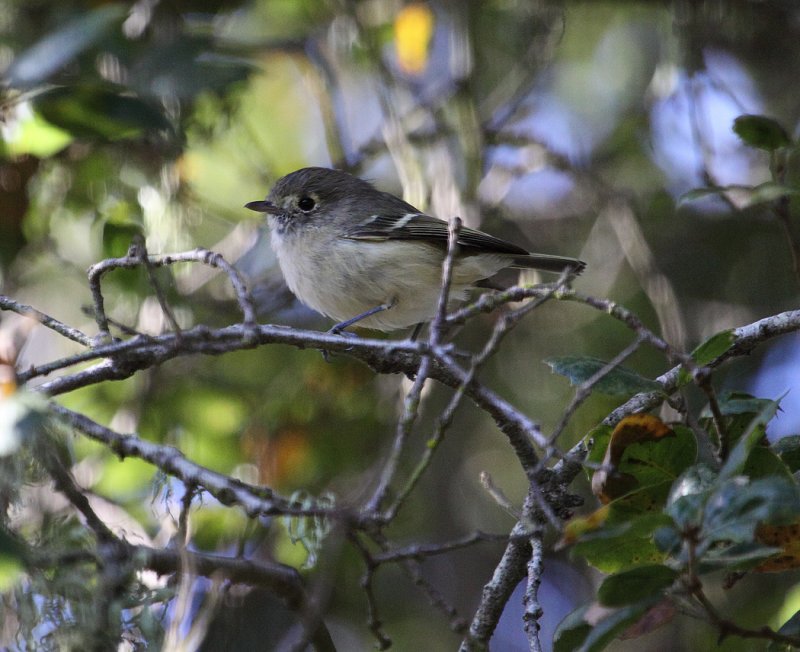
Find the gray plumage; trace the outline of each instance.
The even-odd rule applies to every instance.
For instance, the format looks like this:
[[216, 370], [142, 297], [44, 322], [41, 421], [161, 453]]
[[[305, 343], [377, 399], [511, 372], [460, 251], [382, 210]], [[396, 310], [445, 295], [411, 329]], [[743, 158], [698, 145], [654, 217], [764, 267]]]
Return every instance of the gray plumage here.
[[[341, 171], [312, 167], [298, 170], [278, 180], [265, 201], [249, 202], [247, 208], [268, 214], [272, 245], [289, 288], [304, 303], [338, 321], [345, 321], [381, 306], [385, 309], [357, 321], [358, 325], [381, 330], [394, 330], [430, 320], [435, 313], [441, 282], [441, 269], [448, 242], [448, 222], [422, 213], [396, 196], [376, 189], [368, 182]], [[573, 258], [531, 253], [514, 244], [474, 229], [461, 227], [457, 242], [459, 246], [454, 263], [451, 300], [463, 299], [470, 287], [508, 267], [541, 269], [546, 271], [580, 273], [586, 264]]]

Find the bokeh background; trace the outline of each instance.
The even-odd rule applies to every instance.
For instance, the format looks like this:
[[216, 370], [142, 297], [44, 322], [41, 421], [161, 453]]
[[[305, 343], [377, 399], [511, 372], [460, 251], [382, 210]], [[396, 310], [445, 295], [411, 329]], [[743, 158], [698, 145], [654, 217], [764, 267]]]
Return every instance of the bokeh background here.
[[[307, 164], [344, 168], [442, 218], [460, 214], [465, 222], [538, 251], [580, 257], [589, 264], [576, 288], [624, 304], [675, 346], [688, 350], [715, 332], [797, 306], [799, 282], [791, 252], [800, 237], [796, 219], [782, 220], [753, 188], [773, 178], [768, 154], [745, 146], [731, 129], [739, 114], [769, 114], [795, 137], [800, 101], [800, 6], [791, 0], [624, 2], [313, 0], [78, 2], [0, 0], [0, 69], [5, 80], [0, 149], [0, 280], [2, 292], [90, 333], [95, 333], [85, 269], [103, 258], [123, 255], [134, 237], [142, 235], [151, 254], [205, 247], [221, 252], [250, 278], [263, 321], [322, 330], [328, 322], [295, 302], [284, 286], [261, 224], [242, 204], [264, 196], [274, 179]], [[298, 496], [323, 496], [351, 505], [368, 495], [390, 443], [406, 383], [396, 376], [381, 377], [343, 355], [326, 364], [317, 351], [268, 346], [214, 358], [181, 358], [125, 381], [84, 388], [57, 400], [115, 429], [176, 446], [198, 464]], [[482, 470], [518, 505], [528, 487], [507, 441], [484, 415], [464, 403], [425, 478], [391, 530], [397, 542], [445, 541], [476, 531], [506, 532], [514, 523], [479, 484]], [[576, 353], [610, 359], [632, 340], [626, 328], [582, 306], [552, 302], [527, 317], [482, 372], [483, 380], [548, 431], [557, 423], [573, 391], [542, 362], [549, 357]], [[133, 537], [163, 544], [173, 534], [183, 488], [136, 459], [119, 460], [111, 451], [77, 437], [69, 439], [78, 478]], [[192, 544], [198, 549], [270, 558], [302, 568], [309, 556], [280, 520], [255, 522], [207, 497], [191, 514]], [[715, 375], [719, 387], [784, 400], [771, 437], [800, 432], [800, 339], [794, 334], [773, 342]], [[326, 618], [341, 649], [370, 649], [359, 557], [334, 536], [307, 575], [327, 609]], [[460, 639], [406, 577], [389, 567], [377, 574], [376, 597], [396, 649], [453, 649]], [[267, 594], [232, 590], [212, 619], [204, 649], [277, 649], [294, 622]], [[160, 274], [180, 326], [230, 324], [240, 319], [225, 279], [188, 264]], [[426, 576], [465, 617], [470, 617], [503, 546], [485, 543], [423, 562]], [[800, 598], [794, 574], [746, 580], [718, 598], [743, 625], [781, 624]], [[104, 280], [107, 310], [116, 322], [153, 334], [169, 327], [143, 271], [115, 271]], [[549, 556], [543, 598], [546, 630], [591, 594], [598, 577], [563, 551]], [[20, 369], [76, 352], [77, 345], [5, 313], [0, 324], [5, 337], [21, 341]], [[618, 650], [713, 649], [716, 632], [685, 617], [644, 639], [612, 646]], [[80, 526], [42, 491], [31, 497], [31, 528], [55, 536], [80, 537]], [[592, 396], [573, 417], [559, 446], [568, 449], [617, 404], [608, 397]], [[412, 468], [449, 394], [436, 388], [428, 393], [403, 469]], [[494, 638], [498, 650], [528, 649], [520, 624], [521, 598], [513, 600]], [[29, 641], [58, 640], [60, 629], [46, 617], [39, 586], [15, 600], [42, 619]], [[75, 621], [91, 617], [91, 600], [77, 589], [86, 580], [77, 573], [63, 580]], [[641, 350], [628, 363], [646, 377], [660, 374], [670, 366], [657, 352]], [[490, 314], [459, 333], [459, 346], [477, 348], [492, 327]], [[172, 614], [160, 604], [141, 635], [159, 642]], [[719, 649], [753, 650], [752, 644], [729, 638]], [[193, 589], [198, 605], [213, 586], [200, 580]], [[735, 185], [728, 193], [686, 194], [695, 189]]]

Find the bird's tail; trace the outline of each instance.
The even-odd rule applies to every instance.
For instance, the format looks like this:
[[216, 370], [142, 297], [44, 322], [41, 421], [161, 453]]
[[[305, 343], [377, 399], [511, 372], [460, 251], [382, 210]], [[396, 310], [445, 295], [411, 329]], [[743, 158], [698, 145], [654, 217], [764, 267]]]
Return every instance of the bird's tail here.
[[550, 255], [532, 253], [525, 256], [515, 256], [513, 260], [513, 267], [525, 269], [535, 269], [559, 273], [568, 270], [574, 275], [578, 275], [584, 270], [586, 265], [583, 261], [573, 258]]

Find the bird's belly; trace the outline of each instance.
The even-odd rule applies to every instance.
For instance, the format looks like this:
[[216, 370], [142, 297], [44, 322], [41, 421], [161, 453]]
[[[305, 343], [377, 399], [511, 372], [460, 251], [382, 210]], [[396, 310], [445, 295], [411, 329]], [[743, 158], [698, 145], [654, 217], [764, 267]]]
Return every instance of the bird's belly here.
[[[431, 319], [435, 314], [440, 291], [443, 254], [439, 249], [415, 243], [394, 240], [375, 242], [338, 239], [314, 250], [326, 251], [324, 256], [309, 256], [288, 239], [273, 239], [273, 244], [286, 281], [290, 289], [303, 303], [337, 321], [344, 321], [381, 305], [392, 306], [358, 322], [359, 326], [381, 330], [393, 330], [408, 327]], [[451, 300], [463, 299], [469, 286], [486, 275], [483, 269], [466, 269], [457, 264], [450, 293]], [[302, 266], [291, 263], [302, 259]]]

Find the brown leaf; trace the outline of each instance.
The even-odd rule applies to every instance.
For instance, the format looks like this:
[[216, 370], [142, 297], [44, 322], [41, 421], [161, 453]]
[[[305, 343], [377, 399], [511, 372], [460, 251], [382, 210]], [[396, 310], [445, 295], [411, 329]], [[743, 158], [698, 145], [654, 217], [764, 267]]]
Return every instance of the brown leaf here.
[[602, 464], [603, 468], [595, 472], [592, 477], [592, 490], [599, 500], [605, 504], [635, 489], [638, 483], [635, 478], [618, 470], [626, 449], [633, 444], [651, 441], [656, 441], [668, 436], [674, 436], [674, 432], [657, 417], [642, 413], [624, 417], [617, 425], [612, 433]]
[[770, 572], [783, 571], [800, 567], [800, 522], [796, 522], [786, 525], [759, 525], [756, 531], [756, 537], [758, 541], [766, 545], [781, 548], [782, 552], [778, 553], [774, 556], [767, 559], [753, 570], [760, 572]]

